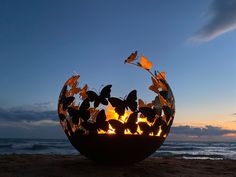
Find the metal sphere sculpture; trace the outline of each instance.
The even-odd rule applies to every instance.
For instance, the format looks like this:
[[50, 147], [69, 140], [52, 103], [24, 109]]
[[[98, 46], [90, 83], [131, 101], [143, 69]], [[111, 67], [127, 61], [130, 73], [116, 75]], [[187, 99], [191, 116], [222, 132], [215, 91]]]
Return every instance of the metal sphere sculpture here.
[[156, 71], [153, 73], [151, 72], [152, 64], [147, 58], [141, 55], [139, 62], [134, 63], [137, 58], [137, 51], [129, 56], [125, 61], [125, 63], [134, 65], [147, 71], [151, 74], [152, 85], [148, 89], [156, 94], [155, 98], [150, 103], [145, 103], [142, 99], [138, 99], [136, 90], [131, 91], [126, 98], [122, 99], [111, 96], [112, 85], [107, 85], [98, 93], [90, 90], [86, 83], [82, 88], [78, 86], [79, 75], [73, 76], [67, 80], [62, 89], [59, 97], [58, 106], [58, 114], [60, 119], [60, 123], [72, 145], [83, 155], [90, 159], [100, 163], [127, 164], [141, 161], [156, 151], [162, 144], [166, 138], [169, 132], [174, 119], [175, 109], [175, 100], [172, 91], [165, 78], [165, 72]]

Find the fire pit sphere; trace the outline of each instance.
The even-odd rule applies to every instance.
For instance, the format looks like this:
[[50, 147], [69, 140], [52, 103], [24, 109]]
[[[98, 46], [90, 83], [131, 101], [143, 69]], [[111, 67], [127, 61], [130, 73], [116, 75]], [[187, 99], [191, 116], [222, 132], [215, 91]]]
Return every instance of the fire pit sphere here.
[[166, 138], [169, 132], [174, 119], [175, 111], [175, 100], [171, 89], [165, 78], [165, 72], [154, 71], [154, 73], [151, 72], [152, 64], [147, 58], [141, 55], [139, 62], [135, 63], [137, 56], [137, 51], [129, 56], [125, 61], [125, 63], [134, 65], [147, 71], [151, 74], [152, 85], [148, 89], [156, 94], [155, 98], [151, 102], [147, 103], [140, 98], [137, 98], [137, 91], [133, 90], [123, 99], [111, 96], [112, 89], [112, 85], [107, 85], [103, 87], [99, 93], [90, 90], [86, 83], [83, 87], [79, 87], [78, 81], [81, 76], [75, 75], [68, 79], [61, 90], [58, 103], [58, 114], [60, 119], [60, 123], [72, 145], [83, 155], [90, 159], [100, 163], [115, 164], [128, 164], [140, 161], [144, 159], [156, 151], [162, 144]]

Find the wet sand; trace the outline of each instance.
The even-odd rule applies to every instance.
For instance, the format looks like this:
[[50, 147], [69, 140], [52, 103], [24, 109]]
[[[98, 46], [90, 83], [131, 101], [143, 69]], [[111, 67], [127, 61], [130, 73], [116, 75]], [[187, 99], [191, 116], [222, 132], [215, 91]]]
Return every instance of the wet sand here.
[[99, 165], [89, 160], [82, 156], [73, 156], [51, 155], [0, 155], [0, 177], [194, 177], [236, 177], [236, 160], [189, 160], [173, 158], [163, 158], [151, 157], [144, 160], [138, 163], [132, 165], [124, 166]]

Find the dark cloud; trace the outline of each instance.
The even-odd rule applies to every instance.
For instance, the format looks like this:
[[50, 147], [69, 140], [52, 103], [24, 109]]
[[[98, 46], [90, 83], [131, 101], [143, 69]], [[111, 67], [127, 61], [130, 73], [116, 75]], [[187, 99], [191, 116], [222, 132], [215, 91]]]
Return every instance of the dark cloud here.
[[30, 138], [38, 137], [43, 138], [57, 138], [64, 137], [63, 132], [63, 131], [60, 127], [58, 118], [57, 111], [53, 110], [49, 111], [35, 110], [36, 109], [29, 110], [29, 108], [27, 108], [28, 110], [22, 108], [18, 108], [6, 109], [0, 108], [0, 138], [25, 138], [23, 137]]
[[236, 113], [231, 114], [234, 116], [236, 116]]
[[236, 133], [236, 130], [232, 130], [222, 129], [223, 128], [208, 125], [208, 126], [201, 128], [197, 127], [185, 126], [178, 126], [172, 127], [171, 132], [171, 134], [181, 135], [190, 136], [223, 136], [224, 134], [235, 133]]
[[44, 111], [30, 110], [20, 109], [22, 108], [6, 109], [0, 108], [0, 120], [11, 121], [20, 121], [24, 120], [29, 121], [36, 121], [44, 119], [57, 120], [58, 120], [57, 113], [57, 111], [51, 110]]
[[21, 108], [17, 108], [7, 109], [0, 108], [0, 127], [6, 127], [17, 128], [15, 127], [28, 129], [33, 128], [39, 126], [53, 126], [58, 125], [59, 121], [58, 120], [57, 111], [52, 110], [48, 111], [30, 110], [26, 110]]
[[234, 0], [214, 0], [211, 5], [209, 13], [211, 17], [212, 17], [210, 21], [197, 32], [194, 35], [191, 39], [191, 40], [196, 41], [208, 41], [213, 39], [225, 33], [226, 32], [236, 29], [236, 1]]

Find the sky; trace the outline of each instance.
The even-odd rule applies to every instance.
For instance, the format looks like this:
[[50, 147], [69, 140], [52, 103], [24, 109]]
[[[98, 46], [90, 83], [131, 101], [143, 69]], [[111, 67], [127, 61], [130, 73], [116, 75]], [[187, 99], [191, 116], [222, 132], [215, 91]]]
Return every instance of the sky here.
[[112, 95], [123, 97], [134, 89], [138, 89], [138, 96], [146, 101], [152, 99], [152, 95], [148, 94], [148, 86], [152, 84], [148, 73], [130, 65], [124, 65], [124, 60], [137, 49], [139, 55], [143, 55], [152, 61], [155, 69], [166, 72], [168, 81], [173, 91], [176, 101], [176, 114], [172, 131], [173, 136], [203, 137], [220, 139], [236, 137], [236, 58], [236, 0], [182, 0], [178, 1], [162, 0], [152, 0], [148, 1], [142, 0], [102, 0], [98, 1], [86, 0], [67, 1], [57, 0], [37, 0], [33, 1], [27, 0], [0, 0], [0, 76], [1, 80], [0, 91], [0, 137], [17, 137], [60, 138], [65, 136], [59, 125], [56, 111], [59, 93], [65, 81], [75, 72], [80, 74], [81, 85], [87, 83], [91, 89], [100, 90], [105, 84], [113, 84]]

